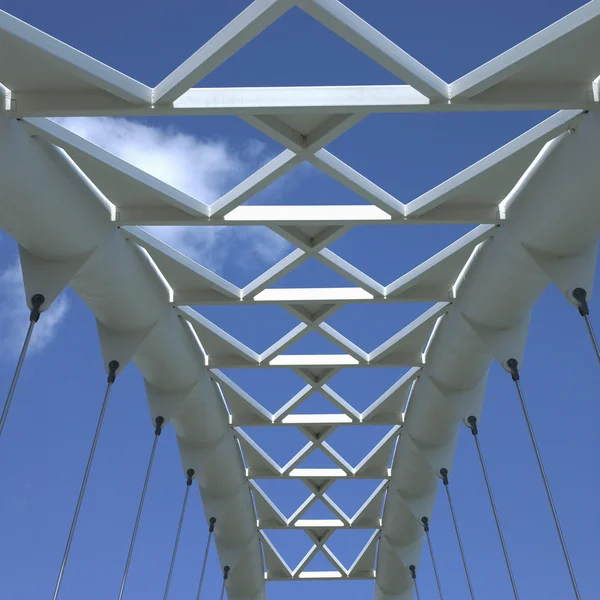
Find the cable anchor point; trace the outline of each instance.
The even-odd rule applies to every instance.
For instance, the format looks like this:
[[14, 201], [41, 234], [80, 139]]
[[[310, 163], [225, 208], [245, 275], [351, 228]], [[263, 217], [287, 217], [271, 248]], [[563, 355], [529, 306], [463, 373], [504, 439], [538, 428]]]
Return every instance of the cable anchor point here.
[[469, 428], [470, 428], [473, 435], [476, 436], [478, 433], [477, 418], [474, 416], [469, 416], [467, 420]]
[[186, 480], [187, 486], [191, 486], [193, 482], [193, 479], [195, 474], [195, 470], [190, 468], [191, 469], [188, 469], [186, 473], [187, 477], [187, 482]]
[[209, 520], [209, 533], [213, 533], [215, 528], [215, 525], [217, 520], [215, 517], [211, 517]]
[[31, 299], [31, 303], [32, 307], [30, 314], [30, 321], [37, 323], [39, 319], [41, 312], [41, 307], [45, 300], [44, 295], [40, 294], [34, 294]]
[[450, 485], [449, 484], [448, 474], [448, 470], [446, 468], [442, 468], [439, 473], [442, 479], [443, 484], [446, 486]]
[[429, 532], [429, 519], [425, 516], [421, 518], [421, 521], [423, 525], [424, 529], [425, 532]]
[[157, 416], [155, 420], [155, 434], [156, 436], [160, 436], [162, 431], [162, 425], [164, 424], [165, 420], [162, 416]]
[[120, 365], [119, 361], [113, 360], [108, 363], [108, 369], [109, 371], [107, 380], [109, 384], [115, 383], [114, 382], [116, 378], [116, 373]]
[[520, 377], [518, 367], [518, 361], [513, 358], [509, 358], [506, 364], [512, 378], [512, 380], [516, 382], [520, 380]]
[[587, 293], [585, 289], [579, 287], [574, 289], [572, 293], [573, 297], [577, 302], [577, 304], [580, 315], [584, 317], [589, 315], [589, 307], [587, 301]]

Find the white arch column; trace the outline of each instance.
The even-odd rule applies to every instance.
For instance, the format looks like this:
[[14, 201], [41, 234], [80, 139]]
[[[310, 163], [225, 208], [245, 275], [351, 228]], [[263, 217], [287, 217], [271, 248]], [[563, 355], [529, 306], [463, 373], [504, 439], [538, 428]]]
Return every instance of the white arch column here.
[[412, 394], [394, 460], [390, 485], [384, 508], [382, 538], [377, 561], [376, 600], [412, 599], [412, 580], [408, 568], [410, 564], [418, 565], [422, 542], [421, 516], [430, 517], [442, 467], [451, 468], [459, 424], [471, 415], [480, 416], [483, 399], [482, 386], [494, 357], [506, 367], [506, 359], [522, 357], [530, 310], [550, 282], [548, 275], [531, 256], [532, 252], [544, 256], [547, 265], [556, 265], [570, 256], [578, 269], [577, 257], [581, 257], [580, 274], [590, 288], [589, 247], [595, 247], [600, 231], [600, 115], [591, 111], [580, 122], [576, 130], [564, 134], [549, 144], [514, 191], [505, 223], [477, 254], [467, 273], [455, 300], [444, 318], [428, 351], [426, 364]]
[[[32, 139], [18, 121], [0, 118], [0, 227], [17, 240], [32, 262], [45, 265], [42, 286], [54, 268], [62, 277], [61, 286], [69, 284], [94, 313], [98, 321], [105, 358], [112, 352], [121, 352], [121, 368], [132, 358], [143, 374], [150, 399], [151, 412], [161, 411], [166, 419], [171, 419], [176, 429], [185, 469], [195, 469], [208, 520], [218, 509], [215, 539], [221, 563], [232, 566], [227, 588], [231, 599], [259, 599], [264, 597], [264, 571], [256, 524], [256, 517], [239, 450], [230, 430], [226, 409], [204, 365], [203, 356], [187, 325], [176, 314], [169, 301], [168, 291], [145, 253], [122, 237], [110, 219], [110, 206], [64, 153], [39, 139]], [[33, 269], [28, 275], [28, 287], [36, 286]], [[50, 296], [55, 297], [60, 290], [55, 289]]]

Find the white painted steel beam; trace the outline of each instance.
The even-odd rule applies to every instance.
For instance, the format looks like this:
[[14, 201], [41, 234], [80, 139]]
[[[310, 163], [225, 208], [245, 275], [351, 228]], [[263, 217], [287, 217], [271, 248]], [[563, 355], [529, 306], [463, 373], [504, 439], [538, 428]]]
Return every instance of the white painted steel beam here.
[[479, 205], [484, 205], [499, 211], [499, 205], [514, 187], [546, 143], [573, 127], [584, 113], [577, 110], [567, 110], [557, 113], [456, 175], [406, 205], [406, 217], [411, 218], [420, 217], [439, 207], [450, 204], [453, 209], [468, 208]]
[[361, 473], [349, 474], [344, 469], [338, 468], [295, 468], [288, 473], [277, 474], [270, 471], [259, 469], [249, 469], [247, 475], [251, 479], [305, 479], [309, 480], [313, 479], [320, 480], [326, 479], [328, 480], [347, 479], [351, 480], [356, 479], [390, 479], [391, 475], [391, 470], [387, 467], [381, 467], [376, 470], [371, 470], [367, 473]]
[[387, 85], [313, 87], [207, 88], [195, 88], [186, 92], [172, 104], [133, 104], [105, 92], [92, 90], [78, 93], [63, 91], [33, 91], [8, 93], [12, 101], [6, 108], [6, 115], [17, 118], [34, 117], [111, 116], [121, 117], [180, 116], [237, 116], [247, 119], [264, 116], [281, 117], [339, 115], [355, 115], [360, 119], [370, 114], [413, 113], [515, 111], [527, 111], [573, 109], [593, 109], [598, 103], [597, 86], [592, 81], [584, 83], [504, 83], [471, 99], [464, 99], [460, 96], [442, 104], [433, 102], [408, 85]]
[[255, 0], [247, 8], [229, 23], [173, 72], [157, 85], [153, 92], [154, 103], [170, 103], [174, 101], [205, 77], [227, 59], [291, 8], [295, 4], [295, 0]]
[[206, 219], [209, 207], [198, 200], [176, 189], [162, 181], [54, 122], [48, 119], [28, 119], [22, 121], [24, 128], [33, 135], [42, 137], [47, 141], [64, 149], [79, 167], [115, 206], [116, 212], [114, 219], [119, 220], [122, 214], [125, 221], [134, 210], [150, 211], [174, 209], [173, 214], [184, 215], [178, 218]]
[[16, 97], [10, 98], [16, 102], [14, 108], [18, 110], [17, 93], [28, 93], [35, 92], [43, 96], [44, 93], [75, 94], [95, 93], [110, 101], [110, 96], [138, 105], [150, 105], [152, 98], [152, 90], [143, 84], [119, 72], [7, 13], [0, 10], [0, 80]]
[[230, 88], [193, 88], [180, 97], [173, 105], [171, 112], [192, 115], [207, 114], [212, 115], [229, 114], [241, 116], [320, 114], [359, 114], [363, 115], [380, 112], [400, 112], [426, 109], [430, 104], [430, 100], [409, 85], [366, 85], [364, 86], [321, 86]]
[[298, 6], [303, 10], [386, 69], [427, 97], [437, 101], [446, 101], [449, 95], [447, 83], [436, 75], [337, 0], [299, 0]]
[[[554, 89], [565, 98], [572, 94], [573, 97], [581, 97], [581, 91], [572, 85], [588, 84], [590, 92], [592, 83], [600, 74], [600, 62], [597, 58], [597, 51], [600, 46], [600, 1], [593, 0], [575, 11], [454, 82], [450, 86], [450, 96], [455, 101], [473, 98], [499, 84], [513, 80], [517, 97], [526, 90], [519, 91], [519, 85], [530, 84], [528, 92], [540, 95]], [[581, 43], [589, 40], [591, 47], [584, 48]], [[566, 84], [569, 92], [560, 91], [560, 86]], [[587, 97], [588, 102], [594, 102], [594, 97]], [[542, 88], [532, 88], [541, 84]], [[544, 84], [551, 89], [544, 89]]]

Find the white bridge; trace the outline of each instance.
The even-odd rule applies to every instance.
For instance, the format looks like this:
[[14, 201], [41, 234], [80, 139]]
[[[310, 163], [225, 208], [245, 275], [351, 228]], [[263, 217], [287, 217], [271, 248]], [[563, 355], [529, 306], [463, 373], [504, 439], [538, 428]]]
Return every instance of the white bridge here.
[[[95, 314], [105, 367], [115, 377], [131, 362], [143, 373], [152, 421], [175, 427], [184, 473], [193, 468], [207, 519], [215, 517], [214, 539], [221, 566], [228, 568], [225, 590], [231, 600], [264, 599], [269, 582], [305, 579], [374, 580], [376, 600], [413, 598], [420, 560], [429, 560], [423, 518], [431, 518], [435, 496], [451, 471], [458, 430], [475, 426], [481, 414], [489, 366], [497, 360], [517, 382], [532, 308], [548, 285], [554, 284], [583, 316], [595, 343], [586, 309], [592, 290], [600, 229], [600, 0], [595, 0], [451, 84], [447, 83], [336, 0], [257, 0], [154, 88], [142, 84], [5, 13], [0, 13], [0, 80], [4, 97], [0, 107], [0, 227], [18, 241], [26, 294], [34, 321], [69, 285]], [[325, 149], [329, 144], [372, 113], [553, 110], [556, 114], [406, 205]], [[179, 191], [58, 124], [52, 118], [80, 116], [179, 116], [236, 115], [286, 149], [210, 206]], [[400, 85], [274, 88], [220, 88], [192, 87], [294, 6], [307, 13], [398, 78]], [[295, 246], [294, 250], [244, 288], [232, 284], [151, 235], [144, 227], [155, 226], [265, 226]], [[470, 232], [388, 285], [381, 284], [333, 252], [329, 246], [356, 226], [472, 224]], [[328, 324], [330, 317], [347, 304], [410, 303], [433, 305], [370, 353]], [[282, 306], [299, 324], [263, 352], [248, 347], [190, 307], [203, 305]], [[306, 161], [366, 201], [360, 205], [254, 205], [249, 199]], [[290, 369], [306, 382], [301, 391], [272, 414], [222, 371], [242, 367], [250, 369]], [[327, 384], [342, 369], [372, 369], [398, 366], [410, 370], [362, 413]], [[286, 464], [279, 464], [249, 436], [246, 426], [298, 428], [306, 437], [306, 446]], [[389, 425], [389, 432], [357, 465], [348, 461], [326, 441], [338, 427], [353, 426], [357, 435], [370, 425]], [[283, 288], [276, 282], [313, 258], [346, 279], [347, 287]], [[376, 490], [355, 514], [346, 514], [326, 492], [337, 480], [374, 479]], [[262, 479], [297, 479], [306, 485], [307, 495], [293, 514], [284, 514], [260, 487]], [[314, 544], [299, 564], [287, 565], [268, 533], [275, 529], [302, 529]], [[337, 530], [360, 528], [375, 532], [351, 564], [343, 564], [326, 543]], [[288, 349], [305, 336], [316, 333], [337, 346], [339, 354], [292, 354]], [[298, 414], [296, 409], [315, 392], [330, 400], [334, 414]], [[335, 463], [335, 468], [306, 468], [302, 463], [317, 449]], [[306, 513], [319, 501], [332, 512], [332, 519], [310, 519]], [[320, 552], [332, 563], [329, 571], [311, 571], [310, 562]], [[579, 599], [575, 571], [561, 538], [575, 598]], [[10, 401], [19, 402], [14, 385], [0, 425], [10, 427]], [[68, 545], [54, 598], [58, 595], [68, 556]]]

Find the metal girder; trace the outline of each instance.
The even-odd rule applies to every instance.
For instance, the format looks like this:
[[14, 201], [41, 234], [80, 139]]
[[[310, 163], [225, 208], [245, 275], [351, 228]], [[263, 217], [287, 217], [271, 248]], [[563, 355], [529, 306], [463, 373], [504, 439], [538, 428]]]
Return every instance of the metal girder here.
[[[27, 92], [13, 93], [4, 114], [16, 118], [33, 117], [108, 116], [118, 117], [185, 116], [209, 116], [232, 115], [246, 118], [273, 115], [279, 116], [309, 114], [358, 114], [413, 113], [511, 111], [529, 111], [575, 109], [587, 110], [596, 108], [599, 102], [598, 83], [570, 84], [506, 84], [470, 100], [451, 100], [441, 104], [433, 103], [408, 86], [339, 86], [326, 88], [327, 94], [319, 88], [304, 87], [294, 88], [294, 101], [287, 104], [281, 104], [278, 98], [288, 96], [287, 88], [210, 88], [191, 89], [172, 105], [132, 104], [100, 92], [91, 92], [82, 94]], [[266, 97], [266, 102], [256, 108], [254, 98]], [[312, 108], [320, 101], [320, 108]]]
[[[598, 102], [598, 97], [594, 98], [592, 83], [600, 74], [600, 63], [597, 59], [597, 52], [600, 47], [600, 2], [593, 0], [575, 11], [454, 82], [450, 86], [450, 96], [455, 101], [471, 99], [478, 96], [500, 84], [509, 86], [501, 92], [506, 101], [513, 97], [547, 94], [554, 101], [562, 100], [561, 108], [570, 108], [569, 104], [576, 98], [587, 103]], [[591, 45], [584, 49], [581, 43]], [[494, 103], [494, 94], [488, 98]]]
[[448, 85], [442, 79], [429, 70], [386, 37], [337, 0], [299, 0], [298, 6], [310, 15], [385, 68], [420, 92], [433, 100], [443, 101], [449, 97]]
[[81, 52], [5, 12], [0, 10], [0, 80], [11, 93], [5, 106], [0, 109], [18, 110], [17, 94], [25, 100], [27, 96], [41, 98], [47, 96], [52, 98], [55, 91], [64, 94], [65, 90], [84, 96], [90, 92], [102, 101], [106, 101], [110, 96], [134, 105], [149, 104], [152, 98], [152, 89]]
[[463, 101], [461, 97], [441, 103], [434, 103], [411, 87], [404, 85], [386, 85], [312, 87], [208, 88], [196, 88], [188, 90], [172, 104], [165, 105], [145, 103], [132, 104], [102, 92], [71, 93], [63, 92], [13, 92], [5, 114], [16, 118], [33, 117], [104, 116], [136, 117], [141, 116], [237, 116], [248, 119], [252, 117], [311, 115], [315, 116], [353, 114], [364, 117], [370, 114], [460, 112], [561, 110], [560, 109], [593, 109], [598, 103], [597, 85], [591, 81], [587, 83], [568, 83], [502, 84], [490, 92]]
[[248, 42], [286, 12], [295, 4], [295, 0], [255, 0], [248, 7], [212, 38], [194, 54], [156, 86], [153, 92], [153, 100], [155, 104], [172, 102], [197, 83]]

